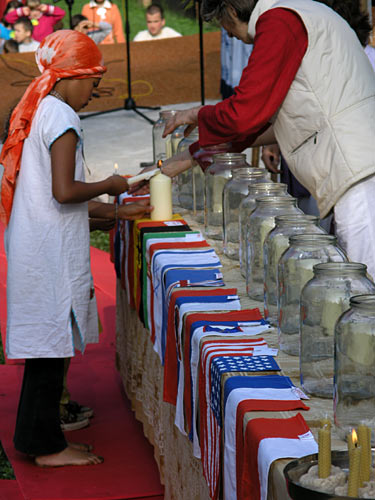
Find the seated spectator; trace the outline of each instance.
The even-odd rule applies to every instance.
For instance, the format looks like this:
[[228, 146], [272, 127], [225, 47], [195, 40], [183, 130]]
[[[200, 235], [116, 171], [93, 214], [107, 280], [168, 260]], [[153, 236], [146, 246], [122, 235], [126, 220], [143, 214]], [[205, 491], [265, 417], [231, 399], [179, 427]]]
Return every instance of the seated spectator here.
[[7, 39], [9, 40], [5, 40], [5, 41], [2, 48], [3, 48], [3, 53], [14, 53], [19, 52], [19, 45], [16, 41], [12, 39]]
[[59, 7], [45, 4], [41, 4], [39, 0], [26, 0], [26, 6], [18, 8], [12, 11], [7, 13], [4, 19], [9, 23], [14, 25], [17, 20], [21, 17], [28, 17], [32, 22], [34, 26], [33, 39], [39, 42], [43, 40], [46, 36], [54, 31], [54, 25], [60, 21], [65, 15], [65, 11]]
[[165, 21], [163, 9], [160, 5], [154, 4], [149, 6], [146, 10], [146, 16], [147, 30], [141, 31], [134, 37], [134, 41], [147, 41], [152, 40], [170, 38], [183, 36], [173, 29], [165, 26]]
[[81, 14], [89, 20], [95, 25], [97, 25], [101, 22], [105, 22], [111, 24], [112, 28], [112, 32], [108, 34], [102, 42], [102, 44], [117, 43], [124, 43], [125, 39], [122, 20], [120, 12], [117, 6], [108, 0], [92, 0], [83, 6]]
[[28, 17], [20, 17], [14, 24], [14, 39], [18, 44], [18, 52], [31, 52], [36, 51], [39, 46], [39, 42], [38, 42], [32, 38], [33, 29], [33, 25], [31, 21]]
[[72, 17], [72, 29], [78, 31], [87, 35], [97, 44], [101, 43], [112, 31], [112, 25], [109, 23], [101, 21], [97, 25], [88, 20], [87, 17], [81, 14], [77, 14]]

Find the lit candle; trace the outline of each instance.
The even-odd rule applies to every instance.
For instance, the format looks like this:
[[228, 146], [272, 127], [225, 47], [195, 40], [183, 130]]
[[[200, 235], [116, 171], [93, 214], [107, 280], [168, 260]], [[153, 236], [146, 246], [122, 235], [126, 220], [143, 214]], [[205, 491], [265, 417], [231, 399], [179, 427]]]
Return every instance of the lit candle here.
[[330, 429], [331, 429], [331, 422], [326, 413], [325, 417], [320, 420], [320, 427], [323, 428], [326, 426]]
[[150, 181], [150, 203], [154, 208], [151, 214], [151, 220], [168, 220], [172, 218], [172, 191], [171, 178], [161, 173], [160, 173], [153, 176]]
[[361, 449], [358, 445], [357, 434], [353, 428], [352, 435], [352, 439], [353, 447], [350, 453], [349, 458], [350, 458], [349, 463], [348, 493], [348, 496], [353, 497], [357, 497], [360, 484], [360, 463]]
[[323, 428], [319, 429], [318, 440], [319, 451], [318, 458], [318, 474], [319, 478], [326, 478], [330, 475], [331, 469], [331, 431], [330, 426], [326, 425]]
[[119, 168], [117, 163], [114, 163], [114, 175], [118, 175], [119, 171]]
[[358, 426], [358, 442], [361, 449], [360, 471], [361, 479], [361, 484], [370, 480], [371, 458], [371, 432], [370, 428], [362, 424]]

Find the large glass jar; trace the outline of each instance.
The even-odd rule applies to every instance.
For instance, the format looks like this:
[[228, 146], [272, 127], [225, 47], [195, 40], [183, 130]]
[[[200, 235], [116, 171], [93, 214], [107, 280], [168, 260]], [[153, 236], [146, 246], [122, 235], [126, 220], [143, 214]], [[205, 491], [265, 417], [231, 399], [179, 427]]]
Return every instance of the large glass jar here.
[[270, 180], [268, 173], [265, 169], [259, 168], [253, 168], [246, 163], [246, 155], [243, 153], [243, 165], [232, 168], [232, 178], [225, 184], [223, 192], [223, 250], [225, 255], [232, 259], [239, 260], [239, 217], [241, 201], [245, 198], [248, 193], [249, 186], [256, 183], [263, 183]]
[[[196, 165], [191, 168], [179, 174], [177, 179], [178, 185], [178, 195], [180, 206], [193, 211], [194, 215], [196, 215], [197, 211], [203, 211], [204, 204], [204, 174], [199, 165]], [[179, 153], [188, 149], [190, 145], [199, 140], [198, 128], [195, 128], [188, 136], [182, 139], [178, 146], [177, 151]], [[201, 217], [203, 222], [203, 212], [202, 212]]]
[[155, 164], [158, 160], [163, 160], [170, 158], [172, 155], [172, 150], [171, 135], [169, 135], [165, 138], [162, 137], [164, 130], [165, 125], [170, 118], [176, 114], [176, 110], [166, 110], [159, 113], [159, 119], [154, 123], [152, 131], [153, 143], [153, 159]]
[[219, 153], [212, 156], [213, 163], [205, 170], [205, 195], [204, 218], [204, 230], [206, 237], [218, 240], [223, 240], [223, 206], [222, 202], [223, 190], [226, 183], [232, 176], [232, 169], [243, 164], [243, 155], [236, 153]]
[[282, 255], [279, 261], [278, 268], [278, 323], [279, 345], [280, 349], [289, 354], [299, 356], [299, 336], [300, 298], [302, 290], [305, 285], [313, 276], [313, 266], [320, 263], [329, 262], [343, 262], [347, 261], [346, 256], [342, 249], [337, 246], [337, 240], [335, 236], [326, 234], [300, 234], [289, 237], [289, 242], [290, 246]]
[[247, 239], [248, 221], [251, 214], [256, 209], [256, 198], [271, 196], [287, 195], [287, 185], [282, 183], [270, 182], [251, 184], [248, 189], [248, 194], [241, 202], [239, 212], [239, 228], [240, 233], [239, 252], [240, 267], [242, 276], [246, 277], [247, 249]]
[[263, 246], [265, 238], [275, 225], [275, 217], [279, 215], [294, 214], [303, 213], [297, 206], [297, 200], [288, 195], [276, 196], [263, 197], [256, 199], [256, 209], [253, 211], [248, 220], [248, 231], [246, 241], [247, 250], [246, 283], [247, 294], [251, 299], [262, 301], [264, 300], [264, 276], [263, 253]]
[[334, 380], [334, 420], [342, 437], [348, 434], [352, 428], [356, 428], [360, 422], [373, 429], [375, 425], [375, 295], [370, 295], [357, 295], [350, 298], [350, 308], [340, 316], [335, 328]]
[[314, 276], [303, 288], [300, 301], [300, 373], [301, 383], [307, 393], [320, 397], [333, 398], [334, 346], [334, 332], [336, 321], [343, 312], [349, 308], [349, 301], [351, 296], [359, 294], [375, 294], [375, 284], [366, 277], [367, 265], [349, 262], [341, 263], [328, 263], [316, 264], [313, 269]]
[[291, 214], [289, 215], [283, 215], [275, 217], [275, 227], [268, 234], [264, 242], [263, 248], [264, 280], [264, 316], [273, 324], [277, 324], [277, 306], [278, 288], [277, 279], [278, 263], [280, 258], [283, 253], [289, 246], [289, 237], [296, 234], [311, 233], [326, 234], [325, 230], [319, 226], [319, 219], [317, 216], [302, 214]]

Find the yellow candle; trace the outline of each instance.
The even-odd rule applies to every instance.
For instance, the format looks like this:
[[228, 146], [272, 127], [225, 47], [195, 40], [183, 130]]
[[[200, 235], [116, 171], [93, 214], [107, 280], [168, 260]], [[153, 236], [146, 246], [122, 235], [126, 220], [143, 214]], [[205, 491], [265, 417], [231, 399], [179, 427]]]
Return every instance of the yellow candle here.
[[116, 163], [114, 163], [114, 175], [118, 175], [119, 169], [118, 164]]
[[348, 496], [353, 497], [358, 497], [358, 491], [360, 484], [360, 458], [361, 450], [359, 446], [354, 445], [354, 447], [351, 452], [350, 459], [349, 475], [348, 484]]
[[370, 481], [371, 457], [371, 429], [362, 424], [358, 426], [358, 442], [361, 449], [360, 470], [361, 486], [365, 482]]
[[319, 429], [318, 440], [319, 449], [318, 460], [318, 472], [319, 478], [325, 478], [329, 476], [331, 471], [331, 432], [330, 427], [326, 425], [323, 428]]
[[331, 420], [327, 417], [329, 416], [325, 416], [324, 418], [320, 420], [320, 427], [323, 428], [326, 426], [330, 429], [331, 429]]
[[171, 178], [161, 173], [160, 173], [153, 176], [150, 181], [150, 203], [154, 208], [151, 214], [151, 220], [168, 220], [172, 218], [172, 193]]

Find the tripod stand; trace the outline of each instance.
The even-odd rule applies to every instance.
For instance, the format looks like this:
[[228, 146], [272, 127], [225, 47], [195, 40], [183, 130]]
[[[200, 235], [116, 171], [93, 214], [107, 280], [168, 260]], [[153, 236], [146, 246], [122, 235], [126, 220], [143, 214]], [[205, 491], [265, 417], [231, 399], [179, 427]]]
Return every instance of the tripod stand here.
[[[153, 125], [155, 121], [151, 119], [141, 112], [140, 109], [157, 110], [161, 109], [158, 107], [137, 106], [135, 101], [132, 96], [131, 79], [131, 69], [130, 46], [130, 36], [129, 13], [129, 9], [128, 0], [125, 0], [125, 30], [126, 40], [127, 62], [127, 73], [128, 93], [128, 97], [125, 99], [123, 108], [118, 108], [111, 110], [102, 111], [88, 114], [89, 115], [80, 116], [81, 119], [84, 119], [92, 117], [125, 109], [126, 110], [132, 110], [143, 118], [151, 124]], [[69, 6], [69, 2], [73, 2], [75, 0], [65, 0]]]

